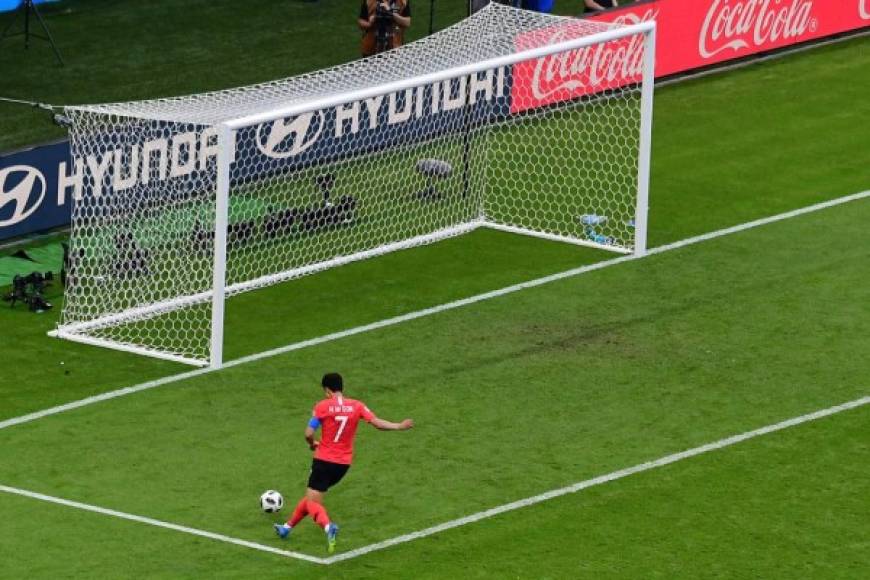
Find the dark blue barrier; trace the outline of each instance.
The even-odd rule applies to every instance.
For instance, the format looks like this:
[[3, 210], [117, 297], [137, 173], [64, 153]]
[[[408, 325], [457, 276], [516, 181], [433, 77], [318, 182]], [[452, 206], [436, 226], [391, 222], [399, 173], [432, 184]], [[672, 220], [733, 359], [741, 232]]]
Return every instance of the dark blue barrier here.
[[[116, 142], [121, 147], [101, 152], [97, 157], [86, 155], [72, 163], [69, 141], [0, 156], [0, 240], [67, 225], [71, 217], [71, 197], [85, 194], [82, 203], [91, 204], [90, 195], [103, 198], [95, 207], [118, 209], [120, 203], [130, 208], [146, 206], [175, 185], [176, 178], [208, 187], [214, 181], [217, 129], [155, 121], [142, 121], [124, 126], [112, 126], [112, 135], [89, 132], [87, 150], [100, 151], [99, 143]], [[233, 182], [250, 181], [309, 166], [327, 164], [394, 147], [467, 131], [470, 126], [509, 115], [510, 107], [511, 76], [508, 69], [478, 74], [474, 83], [468, 77], [272, 122], [239, 131]], [[114, 174], [122, 168], [123, 175]]]
[[[98, 155], [83, 155], [72, 164], [69, 141], [0, 156], [0, 240], [70, 224], [72, 196], [80, 196], [85, 206], [93, 205], [97, 211], [140, 208], [154, 202], [182, 180], [206, 188], [214, 183], [217, 129], [156, 121], [143, 121], [112, 127], [112, 135], [93, 131], [79, 139], [85, 150], [100, 151]], [[239, 131], [232, 178], [234, 183], [251, 181], [302, 168], [334, 162], [465, 131], [473, 125], [509, 115], [511, 79], [508, 69], [478, 74], [475, 81], [467, 77], [267, 123]], [[118, 149], [102, 150], [101, 143], [119, 143]]]
[[[231, 171], [231, 184], [252, 183], [276, 175], [357, 158], [391, 148], [408, 146], [449, 135], [463, 135], [476, 125], [509, 116], [511, 77], [507, 68], [372, 98], [280, 119], [239, 130], [236, 139], [235, 161]], [[119, 211], [131, 212], [150, 207], [159, 207], [163, 197], [177, 195], [177, 188], [193, 187], [205, 193], [216, 187], [217, 128], [164, 121], [140, 120], [106, 125], [80, 133], [73, 153], [76, 157], [75, 171], [64, 171], [66, 184], [85, 184], [80, 209], [90, 215]], [[114, 148], [105, 148], [106, 143], [115, 144]]]
[[66, 225], [70, 222], [70, 199], [75, 189], [81, 187], [70, 176], [76, 177], [70, 169], [70, 147], [68, 141], [0, 156], [0, 240]]
[[461, 134], [474, 125], [508, 116], [510, 112], [511, 75], [509, 69], [500, 69], [369, 99], [283, 119], [240, 130], [236, 139], [236, 165], [233, 169], [233, 182], [267, 177], [271, 174], [349, 159], [396, 147], [407, 146], [452, 134]]

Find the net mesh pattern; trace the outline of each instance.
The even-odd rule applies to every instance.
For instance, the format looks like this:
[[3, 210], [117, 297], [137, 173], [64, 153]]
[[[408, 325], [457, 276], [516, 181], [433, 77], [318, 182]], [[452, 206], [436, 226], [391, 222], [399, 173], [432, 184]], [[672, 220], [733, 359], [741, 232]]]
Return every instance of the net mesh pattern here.
[[553, 43], [554, 37], [551, 31], [558, 30], [557, 40], [567, 40], [605, 31], [619, 25], [589, 20], [583, 20], [510, 8], [493, 2], [470, 17], [437, 33], [391, 51], [360, 60], [290, 78], [228, 90], [172, 98], [79, 107], [83, 110], [114, 115], [175, 121], [211, 125], [292, 105], [316, 101], [325, 97], [450, 69], [517, 53], [517, 37], [524, 38], [522, 48], [527, 50]]
[[[235, 130], [230, 175], [225, 281], [227, 297], [353, 261], [454, 236], [485, 226], [628, 251], [633, 247], [640, 124], [639, 35], [604, 44], [482, 70], [330, 107], [309, 106], [304, 113]], [[75, 181], [68, 285], [60, 326], [61, 336], [197, 363], [207, 363], [210, 353], [219, 123], [477, 63], [608, 30], [615, 25], [527, 12], [492, 4], [469, 19], [428, 38], [362, 61], [260, 85], [185, 97], [69, 108]], [[615, 54], [635, 54], [635, 59], [613, 60]], [[612, 78], [621, 61], [624, 70], [618, 82]]]

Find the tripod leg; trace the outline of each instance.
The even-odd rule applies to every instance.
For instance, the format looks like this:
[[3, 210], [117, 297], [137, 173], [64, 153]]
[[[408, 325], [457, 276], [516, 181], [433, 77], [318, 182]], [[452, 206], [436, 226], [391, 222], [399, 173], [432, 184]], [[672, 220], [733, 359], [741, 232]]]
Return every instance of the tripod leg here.
[[61, 66], [66, 66], [59, 51], [47, 26], [42, 18], [40, 13], [35, 4], [30, 2], [28, 3], [32, 8], [33, 12], [46, 35], [46, 36], [55, 55]]
[[31, 2], [25, 2], [25, 21], [24, 26], [25, 48], [26, 50], [29, 49], [30, 25], [30, 10], [32, 6], [33, 6]]

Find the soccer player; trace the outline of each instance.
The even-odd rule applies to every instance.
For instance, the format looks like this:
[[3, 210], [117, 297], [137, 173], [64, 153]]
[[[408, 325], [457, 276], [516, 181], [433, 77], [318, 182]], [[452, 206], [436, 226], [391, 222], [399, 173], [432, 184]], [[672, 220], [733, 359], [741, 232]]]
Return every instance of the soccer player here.
[[[339, 373], [328, 373], [321, 379], [326, 398], [315, 405], [312, 416], [305, 430], [305, 438], [314, 455], [306, 493], [297, 505], [290, 519], [284, 524], [273, 524], [277, 535], [282, 538], [287, 538], [293, 527], [310, 514], [315, 523], [323, 528], [327, 536], [329, 554], [335, 551], [338, 527], [329, 517], [323, 505], [324, 494], [344, 477], [351, 465], [353, 453], [353, 443], [359, 421], [363, 419], [379, 430], [400, 431], [411, 429], [415, 423], [408, 418], [397, 424], [378, 418], [362, 402], [343, 396], [343, 379]], [[321, 441], [314, 440], [316, 430], [322, 426]]]

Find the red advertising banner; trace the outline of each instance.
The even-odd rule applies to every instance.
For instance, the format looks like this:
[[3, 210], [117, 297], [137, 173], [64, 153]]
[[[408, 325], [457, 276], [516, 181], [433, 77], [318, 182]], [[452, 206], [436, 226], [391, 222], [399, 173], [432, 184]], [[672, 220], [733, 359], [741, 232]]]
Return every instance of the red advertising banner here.
[[[644, 39], [642, 35], [634, 35], [617, 40], [572, 51], [560, 53], [514, 65], [512, 72], [511, 103], [511, 112], [515, 113], [624, 85], [639, 80], [642, 71]], [[517, 49], [548, 44], [579, 37], [589, 25], [582, 20], [576, 22], [535, 31], [516, 38]], [[626, 21], [638, 22], [633, 15], [625, 15]], [[590, 32], [601, 32], [600, 28]]]
[[[593, 20], [630, 24], [653, 19], [657, 21], [656, 77], [667, 76], [870, 26], [870, 0], [650, 0], [591, 16]], [[639, 81], [642, 61], [642, 43], [640, 38], [631, 38], [514, 66], [511, 111], [517, 112]]]

